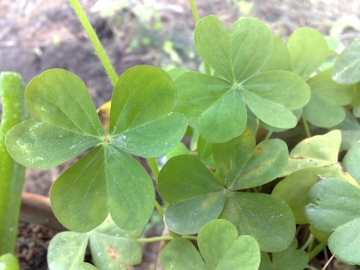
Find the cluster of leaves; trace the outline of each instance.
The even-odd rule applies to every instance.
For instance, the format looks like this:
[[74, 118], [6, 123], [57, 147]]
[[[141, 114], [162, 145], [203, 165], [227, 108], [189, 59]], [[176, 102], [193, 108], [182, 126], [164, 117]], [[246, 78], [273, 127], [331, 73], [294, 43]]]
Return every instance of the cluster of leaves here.
[[[174, 235], [184, 236], [197, 234], [198, 251], [186, 237], [176, 237], [162, 250], [161, 259], [164, 269], [303, 269], [310, 259], [304, 250], [298, 250], [295, 235], [296, 224], [311, 224], [313, 234], [321, 241], [326, 241], [321, 232], [328, 232], [330, 249], [343, 261], [359, 265], [359, 234], [360, 172], [357, 165], [360, 156], [359, 135], [360, 126], [356, 119], [360, 114], [359, 75], [359, 42], [355, 41], [339, 56], [331, 49], [323, 36], [312, 28], [301, 28], [293, 33], [287, 43], [272, 35], [266, 25], [257, 19], [249, 18], [240, 19], [228, 30], [216, 16], [208, 16], [198, 22], [194, 34], [196, 49], [211, 72], [203, 73], [179, 69], [167, 73], [155, 67], [139, 66], [128, 70], [118, 80], [112, 97], [108, 132], [104, 130], [84, 83], [72, 73], [58, 69], [49, 70], [34, 78], [26, 88], [26, 106], [36, 120], [28, 120], [16, 126], [8, 133], [6, 141], [8, 149], [14, 159], [25, 166], [38, 169], [48, 168], [62, 163], [89, 149], [85, 156], [70, 167], [55, 181], [50, 194], [51, 203], [55, 214], [63, 225], [74, 232], [61, 233], [51, 242], [48, 261], [62, 269], [90, 269], [94, 267], [82, 262], [86, 246], [89, 240], [95, 264], [100, 269], [109, 269], [111, 265], [138, 264], [141, 260], [141, 248], [136, 241], [152, 214], [155, 197], [154, 185], [147, 172], [130, 155], [150, 158], [168, 154], [169, 159], [160, 172], [158, 179], [158, 192], [167, 205], [163, 221]], [[311, 137], [300, 142], [289, 154], [287, 144], [279, 139], [266, 139], [256, 145], [256, 134], [261, 126], [272, 132], [282, 132], [297, 126], [300, 116], [315, 127], [334, 129], [326, 134]], [[180, 142], [188, 128], [191, 132], [194, 151], [190, 151]], [[275, 179], [279, 180], [271, 192], [261, 192], [264, 186]], [[342, 165], [337, 161], [340, 148], [349, 150]], [[353, 114], [342, 106], [349, 104], [353, 107]], [[324, 69], [335, 56], [333, 67]]]

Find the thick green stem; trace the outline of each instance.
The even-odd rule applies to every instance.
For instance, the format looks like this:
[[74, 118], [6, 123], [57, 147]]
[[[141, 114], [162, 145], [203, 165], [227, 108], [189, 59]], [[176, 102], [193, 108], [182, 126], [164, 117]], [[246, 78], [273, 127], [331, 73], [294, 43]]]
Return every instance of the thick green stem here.
[[15, 248], [22, 192], [25, 175], [25, 167], [14, 161], [8, 152], [5, 143], [5, 137], [7, 133], [12, 127], [29, 118], [25, 103], [24, 97], [25, 85], [20, 75], [12, 72], [3, 72], [0, 76], [0, 94], [2, 98], [3, 109], [0, 130], [0, 256], [7, 253], [15, 254]]
[[154, 204], [155, 206], [162, 218], [164, 218], [164, 211], [159, 203], [155, 200]]
[[302, 118], [302, 119], [304, 127], [306, 134], [307, 137], [310, 138], [312, 136], [306, 119], [303, 115]]
[[114, 68], [104, 49], [97, 36], [86, 15], [78, 1], [79, 0], [68, 0], [77, 16], [85, 31], [88, 36], [90, 41], [104, 68], [113, 86], [117, 83], [118, 77]]
[[309, 261], [316, 257], [327, 245], [328, 240], [327, 239], [323, 241], [318, 244], [312, 251], [308, 253], [309, 259]]

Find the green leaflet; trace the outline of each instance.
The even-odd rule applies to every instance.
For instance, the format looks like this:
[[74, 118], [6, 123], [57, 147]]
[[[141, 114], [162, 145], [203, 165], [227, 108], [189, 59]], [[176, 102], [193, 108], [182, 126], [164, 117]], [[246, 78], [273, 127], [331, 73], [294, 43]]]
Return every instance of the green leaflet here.
[[246, 18], [240, 20], [234, 24], [229, 33], [223, 24], [214, 16], [208, 16], [199, 21], [194, 33], [196, 47], [203, 60], [215, 70], [215, 77], [193, 72], [186, 72], [177, 77], [175, 81], [179, 102], [176, 110], [183, 113], [188, 117], [190, 125], [196, 128], [204, 139], [211, 143], [221, 143], [232, 139], [242, 133], [247, 123], [246, 104], [261, 121], [278, 128], [290, 128], [295, 126], [298, 121], [290, 110], [302, 108], [308, 101], [310, 97], [309, 88], [300, 77], [292, 73], [284, 71], [274, 71], [250, 77], [264, 64], [271, 54], [273, 43], [269, 30], [264, 24], [256, 19]]
[[311, 225], [320, 231], [327, 232], [335, 231], [330, 235], [328, 242], [329, 247], [339, 260], [352, 264], [360, 264], [359, 255], [360, 246], [359, 245], [359, 237], [360, 215], [359, 209], [360, 195], [360, 191], [359, 187], [348, 183], [342, 180], [333, 178], [329, 178], [319, 182], [312, 187], [309, 193], [309, 203], [305, 209], [306, 215]]
[[53, 268], [70, 269], [89, 269], [80, 267], [89, 267], [83, 262], [87, 245], [90, 239], [90, 249], [95, 264], [97, 268], [90, 269], [113, 269], [117, 267], [121, 264], [126, 265], [133, 265], [141, 262], [142, 256], [141, 246], [134, 240], [142, 234], [143, 229], [132, 231], [125, 231], [116, 226], [109, 216], [98, 228], [86, 233], [66, 232], [62, 232], [56, 235], [51, 241], [49, 247], [48, 256], [49, 267]]
[[239, 236], [235, 227], [229, 222], [225, 220], [214, 220], [201, 228], [198, 235], [198, 244], [204, 262], [195, 247], [186, 239], [178, 238], [171, 241], [163, 250], [161, 254], [161, 262], [165, 270], [176, 269], [204, 269], [212, 269], [216, 270], [227, 269], [242, 269], [247, 270], [258, 269], [260, 262], [260, 252], [259, 247], [255, 239], [250, 236]]
[[187, 120], [181, 113], [171, 113], [176, 104], [176, 96], [172, 79], [166, 72], [154, 67], [140, 66], [129, 70], [122, 75], [115, 88], [112, 102], [109, 129], [109, 137], [105, 134], [94, 106], [83, 82], [75, 75], [67, 71], [59, 69], [48, 70], [33, 79], [26, 88], [26, 98], [29, 110], [37, 119], [27, 121], [13, 128], [7, 138], [7, 145], [11, 154], [16, 160], [29, 167], [42, 169], [57, 165], [74, 157], [89, 148], [94, 147], [91, 151], [62, 174], [51, 189], [51, 202], [56, 216], [67, 228], [80, 232], [88, 231], [99, 225], [110, 212], [115, 223], [124, 229], [142, 228], [147, 222], [152, 212], [154, 199], [154, 190], [152, 182], [148, 174], [128, 153], [151, 157], [162, 155], [176, 146], [184, 135], [187, 127]]
[[359, 52], [360, 42], [359, 38], [352, 43], [348, 46], [346, 48], [340, 55], [334, 64], [334, 68], [332, 73], [332, 77], [337, 83], [349, 85], [350, 84], [354, 84], [359, 82], [360, 64], [360, 54]]
[[334, 130], [327, 133], [328, 134], [314, 136], [306, 139], [297, 144], [293, 150], [290, 153], [288, 164], [285, 170], [283, 171], [282, 176], [286, 176], [295, 171], [308, 167], [313, 167], [333, 164], [337, 162], [338, 156], [341, 140], [341, 134], [339, 130]]
[[295, 233], [295, 221], [291, 210], [285, 202], [273, 196], [260, 193], [255, 193], [236, 192], [228, 194], [223, 211], [220, 218], [228, 220], [235, 225], [240, 235], [249, 235], [256, 239], [262, 251], [275, 252], [280, 251], [287, 247], [291, 242]]
[[261, 252], [261, 262], [259, 270], [268, 270], [272, 269], [281, 270], [301, 270], [305, 269], [308, 263], [308, 259], [309, 259], [308, 255], [305, 251], [301, 250], [296, 250], [298, 243], [295, 237], [291, 244], [285, 250], [278, 252], [272, 253], [272, 261], [266, 252]]

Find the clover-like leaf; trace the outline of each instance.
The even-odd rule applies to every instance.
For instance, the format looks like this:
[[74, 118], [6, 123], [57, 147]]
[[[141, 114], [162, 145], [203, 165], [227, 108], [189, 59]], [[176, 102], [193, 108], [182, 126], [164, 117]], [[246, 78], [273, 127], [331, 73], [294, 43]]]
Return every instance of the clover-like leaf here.
[[245, 189], [262, 185], [274, 179], [282, 173], [286, 166], [288, 158], [288, 150], [286, 145], [283, 141], [276, 139], [266, 140], [255, 146], [255, 138], [251, 130], [247, 127], [242, 135], [225, 143], [213, 145], [213, 152], [216, 164], [219, 169], [228, 189], [233, 190]]
[[303, 270], [307, 266], [309, 257], [305, 251], [301, 250], [296, 250], [298, 243], [295, 237], [291, 244], [285, 250], [278, 252], [272, 253], [272, 261], [266, 252], [261, 252], [261, 264], [258, 270], [268, 270], [272, 269], [281, 270]]
[[290, 153], [290, 155], [286, 169], [283, 171], [282, 175], [284, 176], [288, 175], [293, 172], [304, 168], [309, 167], [328, 165], [336, 163], [338, 158], [338, 154], [341, 142], [341, 134], [339, 130], [333, 130], [324, 135], [319, 135], [308, 138], [302, 141], [298, 144], [295, 147]]
[[161, 253], [161, 264], [165, 270], [186, 269], [193, 269], [206, 270], [208, 269], [195, 247], [187, 240], [183, 238], [175, 238], [167, 244]]
[[104, 136], [104, 132], [94, 106], [89, 95], [85, 85], [80, 78], [70, 72], [60, 69], [51, 69], [32, 79], [26, 88], [25, 95], [27, 107], [29, 111], [37, 120], [28, 120], [16, 126], [8, 133], [6, 141], [8, 149], [13, 158], [25, 166], [37, 169], [45, 169], [62, 163], [72, 158], [90, 147], [95, 145], [101, 142]]
[[303, 114], [310, 123], [319, 127], [332, 127], [338, 124], [345, 119], [345, 109], [340, 106], [350, 104], [354, 95], [355, 87], [351, 86], [341, 85], [333, 81], [331, 78], [332, 69], [328, 69], [309, 79], [307, 82], [311, 90], [312, 96], [308, 104], [303, 108]]
[[121, 229], [115, 225], [110, 216], [108, 218], [97, 228], [87, 233], [65, 232], [59, 233], [50, 241], [48, 256], [49, 266], [54, 269], [58, 267], [62, 269], [75, 269], [83, 262], [86, 248], [90, 239], [90, 249], [94, 262], [98, 269], [103, 270], [101, 269], [117, 268], [121, 265], [131, 265], [141, 263], [142, 255], [141, 246], [134, 240], [142, 234], [143, 228], [133, 231], [128, 231]]
[[190, 125], [196, 128], [204, 139], [211, 143], [221, 143], [232, 139], [242, 133], [247, 123], [247, 106], [262, 121], [272, 126], [280, 128], [290, 128], [296, 126], [297, 120], [291, 110], [300, 109], [307, 103], [310, 97], [309, 89], [305, 82], [297, 75], [286, 71], [273, 71], [251, 77], [266, 61], [272, 50], [272, 38], [266, 25], [256, 19], [244, 18], [234, 24], [229, 33], [223, 24], [214, 16], [208, 16], [199, 21], [195, 30], [195, 42], [197, 49], [203, 60], [215, 70], [216, 77], [193, 72], [184, 73], [176, 78], [175, 82], [179, 101], [176, 110], [183, 113], [188, 117]]
[[308, 194], [312, 186], [322, 179], [325, 178], [335, 177], [356, 185], [356, 182], [351, 175], [344, 170], [340, 163], [335, 163], [335, 164], [319, 166], [315, 167], [308, 167], [294, 172], [289, 175], [277, 184], [273, 190], [271, 194], [283, 200], [289, 205], [293, 212], [297, 224], [307, 224], [308, 222], [304, 212], [304, 208], [308, 203]]
[[359, 168], [360, 152], [360, 143], [358, 142], [352, 146], [349, 150], [345, 156], [343, 160], [343, 163], [347, 171], [354, 177], [358, 184], [359, 183], [360, 185], [360, 172]]
[[344, 84], [348, 84], [346, 85], [357, 83], [360, 81], [359, 77], [360, 71], [360, 55], [359, 51], [360, 47], [360, 39], [357, 39], [346, 48], [340, 55], [336, 61], [333, 70], [332, 77], [337, 83]]
[[295, 224], [294, 217], [291, 210], [287, 204], [277, 197], [265, 194], [257, 193], [233, 192], [228, 195], [226, 200], [224, 209], [220, 217], [221, 218], [228, 220], [234, 224], [240, 235], [251, 235], [258, 243], [262, 251], [277, 252], [286, 248], [291, 242], [295, 233]]
[[161, 254], [161, 263], [165, 270], [169, 269], [207, 269], [211, 270], [232, 269], [243, 269], [245, 270], [258, 269], [260, 262], [260, 252], [259, 247], [255, 239], [248, 235], [239, 236], [235, 227], [229, 222], [225, 220], [215, 220], [204, 225], [199, 232], [198, 239], [198, 245], [205, 263], [193, 245], [186, 239], [177, 238], [171, 241], [164, 249]]
[[215, 177], [199, 159], [193, 156], [187, 155], [180, 155], [172, 158], [166, 163], [160, 172], [158, 180], [159, 193], [165, 201], [172, 203], [167, 209], [165, 213], [165, 222], [169, 229], [180, 234], [193, 234], [198, 232], [203, 225], [212, 220], [217, 219], [222, 210], [226, 196], [226, 189], [219, 183]]
[[208, 269], [254, 269], [258, 269], [260, 262], [260, 249], [258, 244], [254, 238], [248, 235], [244, 235], [238, 236], [238, 232], [234, 225], [228, 221], [220, 219], [221, 220], [215, 220], [208, 223], [200, 229], [198, 236], [198, 245], [201, 252], [202, 256], [206, 263]]
[[360, 189], [359, 185], [354, 185], [339, 179], [333, 178], [329, 178], [321, 181], [313, 186], [309, 193], [309, 203], [305, 209], [306, 215], [310, 223], [317, 229], [324, 232], [330, 232], [335, 231], [329, 236], [328, 243], [330, 249], [336, 256], [339, 260], [352, 264], [360, 264], [360, 239], [359, 235], [360, 221]]
[[154, 190], [152, 182], [146, 171], [142, 168], [140, 164], [127, 154], [115, 146], [110, 145], [99, 145], [60, 175], [53, 185], [50, 194], [51, 203], [56, 216], [64, 226], [75, 231], [83, 232], [88, 231], [98, 226], [107, 217], [109, 210], [115, 223], [119, 226], [124, 229], [130, 230], [143, 227], [147, 222], [153, 210], [154, 194]]
[[217, 167], [215, 163], [212, 151], [212, 148], [213, 144], [208, 142], [204, 139], [201, 137], [199, 137], [198, 142], [198, 156], [199, 158], [204, 164], [213, 168], [215, 168]]
[[110, 139], [112, 143], [121, 149], [132, 154], [145, 157], [153, 157], [162, 155], [174, 148], [184, 135], [187, 127], [187, 119], [181, 113], [171, 113], [176, 104], [176, 96], [175, 87], [170, 75], [161, 69], [149, 66], [137, 66], [126, 71], [119, 79], [114, 91], [110, 115]]

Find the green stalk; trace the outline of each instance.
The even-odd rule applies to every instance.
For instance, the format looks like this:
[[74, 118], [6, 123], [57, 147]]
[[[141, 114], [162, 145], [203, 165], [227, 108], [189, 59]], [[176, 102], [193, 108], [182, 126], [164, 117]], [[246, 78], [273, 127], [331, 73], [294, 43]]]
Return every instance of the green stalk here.
[[82, 8], [78, 1], [79, 0], [68, 0], [77, 16], [85, 31], [88, 36], [91, 43], [103, 66], [113, 86], [117, 83], [118, 77], [114, 68], [112, 64], [98, 38], [85, 13]]
[[156, 182], [156, 183], [158, 182], [159, 170], [156, 160], [153, 158], [148, 158], [146, 159], [149, 166], [153, 175], [154, 179]]
[[[189, 2], [191, 9], [193, 17], [195, 24], [196, 25], [199, 20], [199, 17], [195, 2], [194, 0], [189, 0]], [[205, 72], [207, 75], [211, 75], [211, 73], [210, 66], [206, 63], [204, 61]]]
[[24, 97], [25, 85], [20, 75], [13, 72], [4, 72], [0, 74], [0, 95], [2, 99], [3, 108], [2, 116], [2, 120], [0, 128], [0, 212], [0, 255], [8, 253], [14, 254], [16, 241], [21, 199], [25, 175], [25, 167], [14, 161], [8, 152], [5, 143], [5, 137], [7, 133], [12, 127], [29, 118], [25, 103]]
[[318, 255], [327, 245], [328, 239], [327, 239], [323, 241], [318, 244], [312, 251], [308, 253], [309, 258], [309, 262], [310, 261]]
[[312, 136], [306, 119], [303, 115], [302, 118], [302, 119], [305, 131], [308, 138], [310, 138]]

